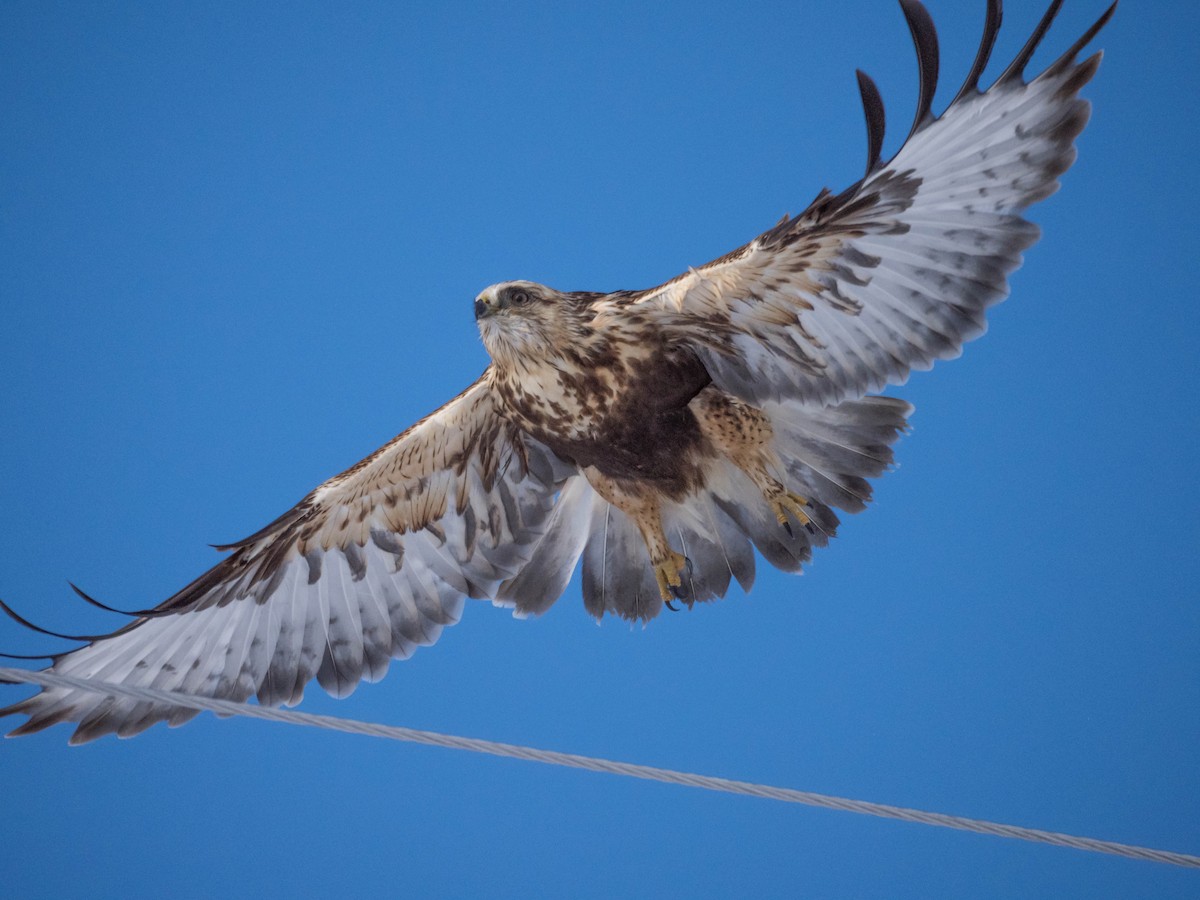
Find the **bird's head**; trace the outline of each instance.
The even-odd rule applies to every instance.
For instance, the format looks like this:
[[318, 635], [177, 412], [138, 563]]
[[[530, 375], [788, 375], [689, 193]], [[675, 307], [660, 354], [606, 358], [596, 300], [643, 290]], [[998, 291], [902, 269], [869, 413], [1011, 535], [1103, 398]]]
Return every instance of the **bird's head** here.
[[493, 360], [502, 366], [518, 365], [522, 362], [549, 361], [561, 356], [564, 349], [573, 347], [586, 337], [591, 316], [576, 295], [566, 294], [536, 283], [525, 281], [511, 281], [492, 285], [478, 295], [474, 303], [475, 317], [484, 343]]

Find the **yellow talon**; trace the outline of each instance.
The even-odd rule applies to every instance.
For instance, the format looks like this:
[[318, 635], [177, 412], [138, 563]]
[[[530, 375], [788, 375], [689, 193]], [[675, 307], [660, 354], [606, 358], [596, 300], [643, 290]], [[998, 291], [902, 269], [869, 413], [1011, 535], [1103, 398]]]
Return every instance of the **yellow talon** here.
[[789, 511], [797, 520], [801, 526], [807, 526], [811, 521], [810, 516], [804, 511], [804, 507], [808, 506], [809, 502], [808, 498], [785, 490], [771, 500], [771, 506], [780, 525], [787, 526]]
[[653, 568], [660, 592], [661, 599], [665, 602], [671, 600], [674, 596], [671, 587], [679, 587], [682, 583], [680, 573], [686, 565], [686, 558], [670, 550], [670, 555], [665, 559], [654, 563]]

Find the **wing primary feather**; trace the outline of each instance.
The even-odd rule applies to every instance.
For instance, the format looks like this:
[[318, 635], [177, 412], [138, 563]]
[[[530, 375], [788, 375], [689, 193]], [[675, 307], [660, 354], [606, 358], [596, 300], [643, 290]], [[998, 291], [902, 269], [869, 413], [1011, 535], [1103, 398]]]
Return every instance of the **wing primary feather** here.
[[1114, 2], [1086, 32], [1065, 52], [1047, 68], [1046, 74], [1052, 76], [1058, 73], [1073, 61], [1077, 55], [1096, 35], [1108, 22], [1115, 13], [1118, 3]]
[[152, 618], [165, 615], [173, 615], [172, 611], [156, 610], [145, 610], [128, 611], [110, 606], [93, 598], [72, 582], [68, 581], [68, 584], [74, 593], [87, 603], [102, 610], [133, 618]]
[[310, 493], [293, 507], [262, 528], [241, 540], [225, 544], [209, 544], [212, 548], [222, 552], [228, 552], [250, 546], [298, 524], [314, 514], [317, 508]]
[[873, 173], [879, 166], [886, 125], [885, 108], [879, 91], [874, 81], [861, 69], [856, 72], [867, 127], [868, 157], [865, 177]]
[[990, 59], [1003, 18], [1002, 0], [988, 0], [987, 11], [983, 36], [971, 69], [958, 92], [949, 105], [951, 107], [966, 97], [977, 92], [979, 81]]
[[1043, 16], [1035, 30], [1017, 56], [996, 81], [997, 86], [1016, 80], [1023, 80], [1024, 71], [1030, 60], [1049, 28], [1061, 7], [1063, 0], [1052, 0], [1051, 4]]
[[35, 632], [48, 636], [68, 640], [86, 642], [92, 642], [102, 640], [111, 637], [114, 633], [97, 635], [70, 635], [49, 630], [34, 624], [17, 613], [2, 600], [0, 600], [0, 611], [2, 611], [17, 623]]
[[900, 0], [900, 4], [908, 24], [917, 56], [920, 77], [919, 88], [919, 101], [913, 124], [906, 141], [935, 118], [932, 113], [932, 105], [937, 86], [939, 66], [939, 51], [936, 30], [932, 19], [926, 8], [917, 0]]

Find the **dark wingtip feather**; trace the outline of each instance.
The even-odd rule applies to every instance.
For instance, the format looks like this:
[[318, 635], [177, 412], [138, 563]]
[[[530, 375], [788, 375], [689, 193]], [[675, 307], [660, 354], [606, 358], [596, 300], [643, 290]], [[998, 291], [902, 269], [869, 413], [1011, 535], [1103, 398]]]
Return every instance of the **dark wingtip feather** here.
[[0, 610], [19, 624], [38, 633], [48, 636], [68, 640], [87, 642], [92, 642], [106, 638], [111, 635], [71, 635], [55, 632], [41, 627], [34, 624], [18, 614], [2, 600], [0, 600]]
[[133, 618], [146, 618], [171, 614], [171, 613], [158, 610], [143, 610], [129, 611], [109, 606], [93, 598], [72, 582], [68, 581], [68, 584], [75, 594], [89, 604], [102, 610]]
[[984, 30], [974, 63], [960, 89], [949, 105], [952, 106], [967, 96], [978, 91], [978, 83], [990, 59], [1002, 23], [1003, 13], [1001, 0], [988, 0]]
[[1061, 72], [1066, 66], [1070, 65], [1081, 50], [1094, 39], [1097, 34], [1109, 21], [1115, 13], [1118, 3], [1114, 2], [1097, 20], [1075, 43], [1047, 68], [1045, 74], [1052, 76]]
[[248, 547], [278, 532], [283, 531], [313, 515], [316, 510], [310, 494], [290, 509], [262, 528], [247, 537], [235, 542], [224, 544], [209, 545], [220, 552], [228, 552]]
[[868, 158], [866, 172], [868, 176], [879, 166], [886, 125], [885, 111], [881, 96], [875, 82], [861, 69], [856, 72], [867, 127], [868, 149]]
[[933, 120], [932, 105], [937, 86], [939, 66], [939, 51], [936, 31], [932, 18], [925, 7], [917, 0], [898, 0], [908, 23], [917, 56], [920, 73], [919, 100], [915, 117], [908, 138], [912, 137], [919, 129]]
[[[69, 721], [72, 712], [68, 709], [44, 718], [32, 718], [6, 734], [7, 737], [19, 737], [38, 733], [63, 722]], [[31, 710], [23, 704], [15, 704], [0, 710], [0, 716], [16, 714], [30, 714]]]
[[996, 84], [1003, 84], [1010, 81], [1023, 79], [1024, 71], [1034, 53], [1044, 37], [1062, 5], [1063, 0], [1053, 0], [1031, 36], [1017, 56], [997, 80]]

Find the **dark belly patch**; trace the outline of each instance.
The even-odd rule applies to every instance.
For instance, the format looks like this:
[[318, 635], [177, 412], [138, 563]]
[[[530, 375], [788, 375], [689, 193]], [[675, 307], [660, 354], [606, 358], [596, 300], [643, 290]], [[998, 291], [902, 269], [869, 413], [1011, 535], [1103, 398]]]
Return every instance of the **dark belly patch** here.
[[540, 438], [557, 453], [572, 460], [581, 467], [593, 466], [609, 477], [651, 483], [657, 489], [675, 498], [680, 498], [695, 488], [701, 482], [701, 465], [707, 443], [692, 412], [685, 408], [648, 413], [644, 411], [624, 417], [613, 417], [596, 439], [566, 440], [549, 435]]
[[630, 361], [624, 376], [605, 381], [622, 385], [616, 397], [611, 395], [592, 406], [592, 433], [585, 438], [567, 438], [549, 428], [537, 436], [562, 456], [572, 458], [579, 466], [594, 466], [607, 476], [653, 483], [655, 488], [677, 498], [691, 491], [701, 482], [701, 468], [708, 442], [688, 404], [712, 379], [692, 352], [663, 348], [647, 358]]

